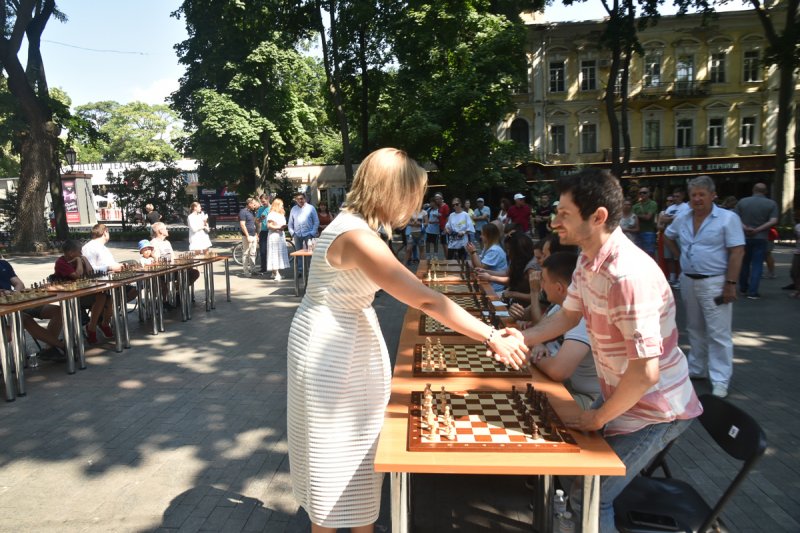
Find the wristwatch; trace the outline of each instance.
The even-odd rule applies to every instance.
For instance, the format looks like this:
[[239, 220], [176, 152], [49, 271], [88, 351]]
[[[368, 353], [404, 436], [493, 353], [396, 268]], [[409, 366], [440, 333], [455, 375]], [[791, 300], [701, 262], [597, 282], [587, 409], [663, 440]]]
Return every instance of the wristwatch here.
[[735, 285], [737, 284], [737, 281], [728, 279], [728, 280], [725, 281], [726, 284]]

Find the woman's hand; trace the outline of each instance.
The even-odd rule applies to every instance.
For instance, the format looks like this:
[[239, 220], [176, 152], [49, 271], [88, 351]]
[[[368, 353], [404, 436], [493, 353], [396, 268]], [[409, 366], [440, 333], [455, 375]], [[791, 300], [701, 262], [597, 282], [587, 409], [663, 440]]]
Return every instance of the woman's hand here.
[[[471, 254], [477, 250], [472, 242], [468, 242], [465, 247], [466, 251], [470, 254]], [[475, 269], [476, 271], [479, 269]]]
[[487, 345], [493, 353], [495, 360], [513, 368], [516, 370], [526, 366], [528, 357], [529, 349], [525, 344], [521, 333], [513, 328], [507, 328], [503, 330], [499, 330], [493, 335]]
[[487, 271], [482, 271], [477, 274], [478, 279], [482, 281], [491, 281], [492, 276], [487, 273], [485, 272]]
[[517, 303], [513, 303], [509, 308], [509, 315], [513, 318], [518, 321], [528, 319], [526, 311], [524, 307]]

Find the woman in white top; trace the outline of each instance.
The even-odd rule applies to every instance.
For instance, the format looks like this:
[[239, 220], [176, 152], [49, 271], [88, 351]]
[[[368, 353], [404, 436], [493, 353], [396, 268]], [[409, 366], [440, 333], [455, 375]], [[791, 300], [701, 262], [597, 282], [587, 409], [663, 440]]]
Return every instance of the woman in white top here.
[[283, 201], [277, 197], [272, 203], [267, 218], [267, 224], [269, 232], [268, 239], [267, 270], [273, 272], [273, 279], [279, 282], [282, 278], [279, 271], [289, 267], [288, 250], [285, 236], [285, 232], [287, 225]]
[[295, 315], [289, 334], [287, 361], [288, 386], [287, 417], [290, 471], [294, 495], [312, 521], [312, 532], [334, 531], [340, 527], [363, 533], [371, 532], [379, 513], [382, 475], [374, 470], [374, 456], [390, 391], [391, 367], [387, 348], [372, 303], [376, 292], [381, 289], [410, 306], [418, 308], [441, 323], [473, 339], [485, 342], [499, 360], [518, 368], [524, 362], [528, 350], [510, 330], [497, 331], [458, 306], [454, 301], [422, 284], [394, 255], [377, 234], [378, 227], [390, 228], [404, 225], [420, 209], [427, 182], [426, 171], [399, 149], [383, 148], [367, 156], [358, 168], [344, 208], [320, 236], [312, 258], [307, 290]]
[[466, 244], [471, 241], [472, 236], [474, 233], [474, 226], [470, 216], [463, 208], [462, 201], [458, 198], [453, 198], [451, 204], [453, 211], [449, 216], [445, 228], [448, 236], [447, 259], [455, 259], [466, 260], [467, 256], [465, 248]]
[[189, 230], [189, 251], [207, 251], [212, 245], [208, 234], [209, 230], [208, 222], [208, 216], [202, 212], [202, 206], [197, 202], [193, 202], [190, 206], [190, 213], [187, 218], [187, 223]]
[[625, 235], [635, 243], [637, 240], [637, 235], [640, 230], [638, 216], [632, 212], [632, 202], [626, 199], [624, 202], [622, 216], [620, 220], [620, 227]]

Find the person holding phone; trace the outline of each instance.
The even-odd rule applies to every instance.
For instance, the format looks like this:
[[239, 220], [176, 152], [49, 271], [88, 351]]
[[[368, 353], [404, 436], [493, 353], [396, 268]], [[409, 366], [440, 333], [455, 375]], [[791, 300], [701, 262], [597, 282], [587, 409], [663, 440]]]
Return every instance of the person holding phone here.
[[723, 398], [727, 395], [733, 369], [732, 304], [737, 298], [736, 290], [744, 252], [745, 238], [739, 217], [734, 212], [717, 207], [713, 201], [716, 195], [714, 182], [709, 176], [699, 176], [689, 182], [690, 209], [677, 216], [665, 230], [665, 244], [679, 260], [681, 268], [680, 289], [687, 315], [687, 328], [691, 349], [688, 355], [690, 376], [696, 379], [710, 378], [714, 395]]

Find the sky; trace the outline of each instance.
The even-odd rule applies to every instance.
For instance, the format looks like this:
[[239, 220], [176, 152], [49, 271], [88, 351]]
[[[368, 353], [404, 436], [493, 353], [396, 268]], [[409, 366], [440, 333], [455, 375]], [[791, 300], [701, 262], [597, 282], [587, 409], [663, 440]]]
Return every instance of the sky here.
[[[122, 103], [141, 101], [151, 104], [164, 103], [165, 98], [178, 88], [178, 80], [185, 70], [179, 65], [173, 46], [187, 38], [184, 22], [169, 15], [181, 5], [180, 0], [59, 0], [56, 5], [70, 18], [66, 24], [51, 19], [44, 33], [41, 48], [48, 81], [51, 87], [60, 87], [72, 98], [73, 106], [104, 100], [112, 100]], [[566, 7], [557, 0], [545, 13], [548, 21], [557, 21], [601, 19], [606, 15], [599, 0], [591, 0]], [[733, 2], [726, 10], [743, 8], [738, 2]], [[664, 13], [675, 12], [668, 6]]]

